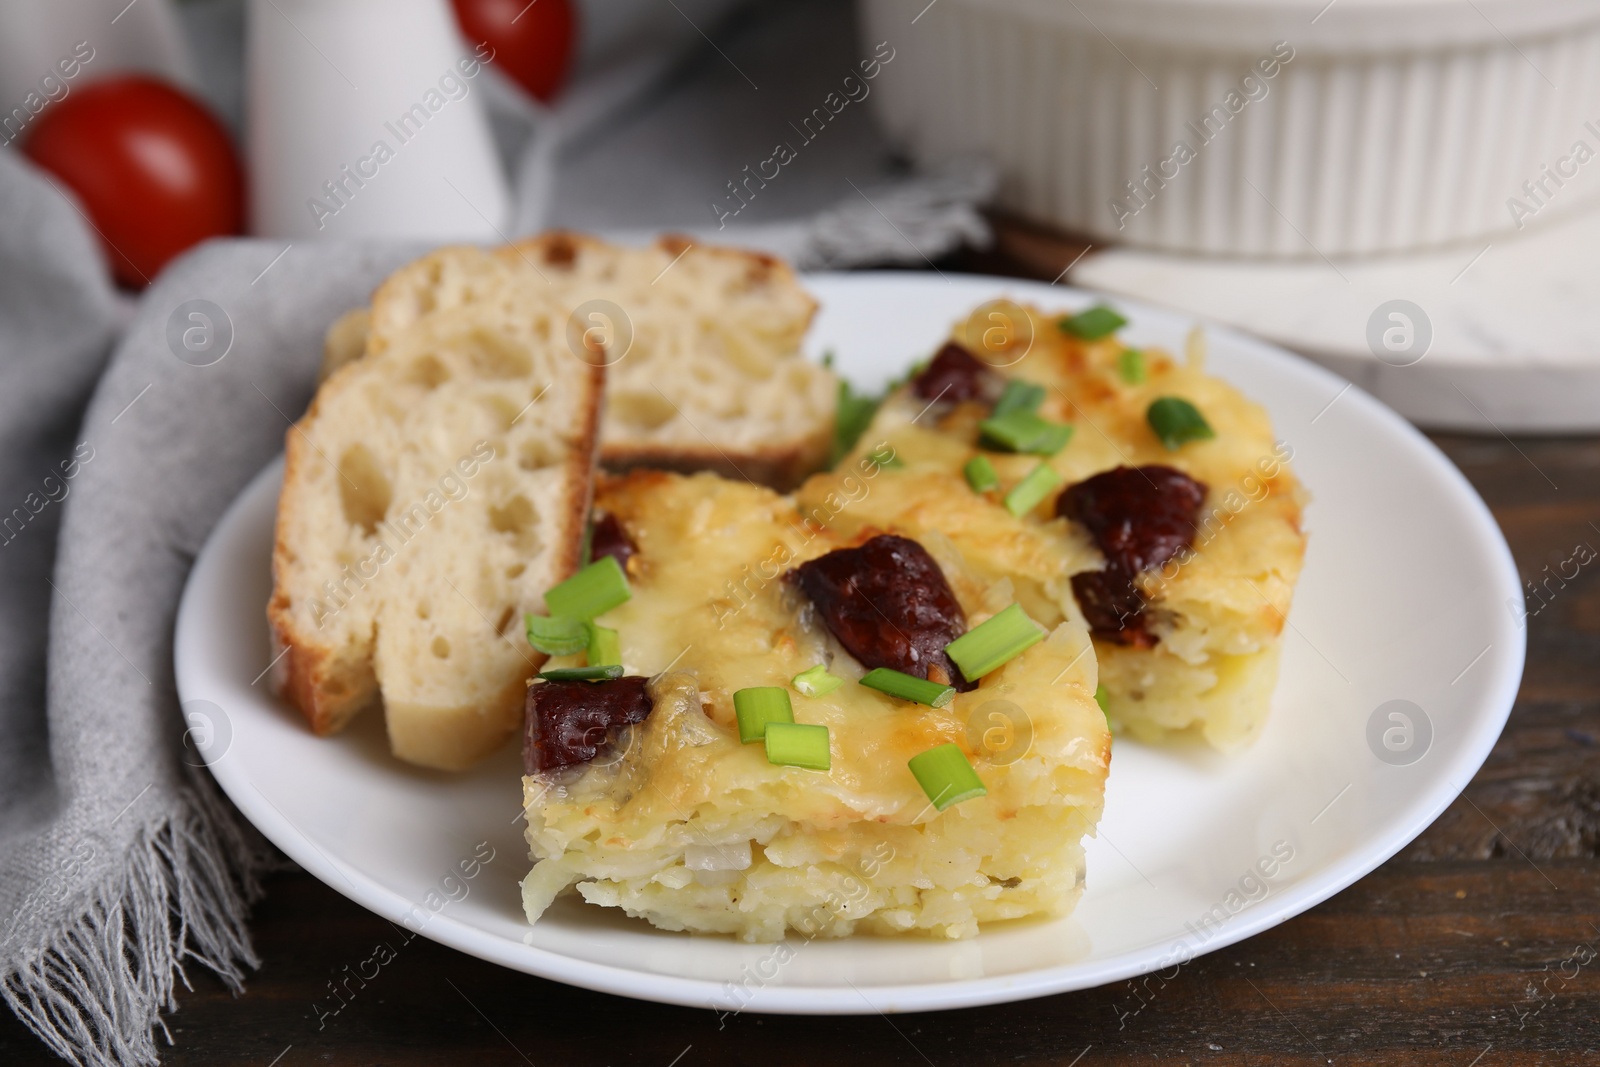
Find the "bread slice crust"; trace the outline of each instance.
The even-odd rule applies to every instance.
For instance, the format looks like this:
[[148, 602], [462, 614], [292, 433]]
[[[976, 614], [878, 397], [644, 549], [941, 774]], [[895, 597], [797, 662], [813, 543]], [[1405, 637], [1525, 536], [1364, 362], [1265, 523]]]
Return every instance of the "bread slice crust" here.
[[[481, 758], [517, 729], [525, 684], [545, 659], [520, 635], [522, 613], [542, 609], [542, 591], [578, 569], [591, 502], [606, 374], [603, 351], [590, 360], [574, 358], [547, 325], [563, 315], [553, 301], [527, 311], [544, 319], [545, 348], [540, 350], [536, 329], [506, 341], [507, 319], [479, 328], [472, 303], [433, 316], [429, 309], [430, 287], [452, 272], [475, 271], [511, 292], [536, 284], [519, 256], [470, 248], [445, 248], [410, 264], [378, 288], [372, 315], [416, 315], [375, 353], [370, 332], [361, 358], [344, 361], [325, 381], [304, 416], [285, 436], [285, 472], [273, 553], [274, 590], [267, 611], [275, 648], [274, 685], [322, 736], [337, 733], [366, 708], [384, 707], [395, 755], [423, 766], [460, 770]], [[339, 447], [349, 441], [351, 414], [370, 409], [388, 413], [416, 437], [458, 441], [433, 457], [421, 454], [428, 481], [403, 496], [408, 479], [416, 486], [419, 444], [404, 437], [367, 450], [389, 495], [367, 518], [366, 528], [342, 530], [319, 515], [364, 479], [345, 470]], [[418, 601], [405, 624], [424, 627], [431, 607], [416, 595], [424, 548], [406, 546], [423, 535], [451, 539], [434, 567], [450, 587], [430, 610], [463, 616], [454, 630], [435, 638], [434, 655], [463, 657], [484, 669], [461, 668], [462, 699], [441, 699], [438, 691], [451, 665], [401, 647], [384, 656], [379, 616], [398, 617], [390, 599]], [[525, 374], [494, 365], [475, 378], [454, 345], [478, 360], [526, 362]], [[481, 543], [472, 527], [484, 514], [507, 528], [499, 543]], [[466, 447], [484, 406], [506, 426]], [[443, 383], [420, 388], [404, 376], [431, 364], [449, 372]], [[556, 386], [557, 412], [542, 412], [536, 407], [543, 391]], [[415, 410], [432, 402], [442, 411], [415, 425]], [[338, 561], [366, 552], [354, 567]], [[490, 612], [503, 612], [496, 634]], [[499, 600], [482, 605], [483, 589]], [[493, 574], [479, 560], [497, 559]]]

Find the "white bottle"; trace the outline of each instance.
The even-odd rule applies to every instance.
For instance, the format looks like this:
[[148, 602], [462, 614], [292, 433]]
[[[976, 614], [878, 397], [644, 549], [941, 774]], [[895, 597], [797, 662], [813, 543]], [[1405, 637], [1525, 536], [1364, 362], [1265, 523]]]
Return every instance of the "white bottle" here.
[[251, 0], [248, 10], [246, 136], [252, 232], [262, 236], [501, 241], [509, 212], [507, 184], [483, 110], [483, 56], [462, 43], [448, 0]]

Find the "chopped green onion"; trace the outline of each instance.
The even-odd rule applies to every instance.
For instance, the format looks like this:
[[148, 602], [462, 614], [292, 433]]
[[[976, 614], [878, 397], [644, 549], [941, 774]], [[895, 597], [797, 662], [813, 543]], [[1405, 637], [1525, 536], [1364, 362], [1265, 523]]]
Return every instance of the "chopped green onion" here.
[[1042, 462], [1014, 486], [1005, 496], [1003, 502], [1008, 511], [1019, 518], [1033, 510], [1057, 487], [1063, 482], [1064, 478], [1046, 463]]
[[792, 766], [821, 771], [829, 770], [831, 765], [829, 730], [823, 725], [774, 722], [766, 727], [764, 741], [768, 762], [775, 765]]
[[1104, 714], [1108, 714], [1108, 709], [1109, 693], [1106, 687], [1102, 684], [1098, 685], [1094, 694], [1094, 699]]
[[537, 674], [542, 680], [559, 682], [608, 680], [622, 677], [623, 669], [621, 665], [601, 665], [595, 666], [550, 669]]
[[1163, 397], [1152, 402], [1147, 411], [1147, 422], [1168, 450], [1176, 450], [1189, 441], [1215, 438], [1215, 433], [1198, 410], [1189, 401], [1175, 397]]
[[599, 626], [592, 622], [588, 624], [587, 661], [589, 666], [621, 665], [620, 643], [620, 637], [617, 630]]
[[562, 616], [585, 621], [592, 619], [630, 599], [631, 593], [625, 575], [614, 557], [607, 555], [591, 563], [566, 580], [548, 590], [545, 595], [545, 602], [552, 616]]
[[1146, 376], [1146, 369], [1143, 351], [1129, 348], [1122, 351], [1119, 356], [1118, 363], [1118, 369], [1121, 379], [1127, 384], [1134, 385], [1142, 383]]
[[550, 655], [571, 655], [587, 648], [589, 638], [585, 623], [581, 620], [560, 616], [548, 616], [528, 613], [525, 618], [526, 637], [529, 643], [538, 650]]
[[761, 740], [772, 723], [793, 724], [793, 715], [788, 691], [781, 687], [766, 686], [741, 689], [736, 691], [733, 696], [741, 743], [746, 744]]
[[870, 424], [880, 403], [880, 398], [871, 394], [856, 392], [848, 380], [841, 379], [838, 388], [834, 431], [830, 452], [830, 466], [835, 465], [850, 452]]
[[1073, 433], [1073, 426], [1049, 421], [1030, 411], [1014, 411], [984, 420], [979, 424], [984, 443], [1010, 452], [1053, 455], [1065, 447]]
[[956, 691], [952, 686], [940, 684], [887, 668], [875, 668], [860, 679], [860, 684], [895, 697], [934, 707], [944, 707], [955, 695]]
[[817, 665], [796, 675], [792, 680], [793, 687], [803, 695], [814, 698], [823, 696], [834, 691], [844, 684], [844, 679], [831, 674], [823, 665]]
[[934, 807], [941, 812], [962, 801], [986, 795], [986, 788], [961, 749], [952, 742], [922, 752], [910, 759], [908, 766]]
[[1001, 417], [1016, 411], [1037, 412], [1045, 397], [1046, 392], [1043, 386], [1018, 379], [1011, 379], [1007, 383], [1002, 394], [995, 404], [991, 413], [992, 417]]
[[974, 491], [980, 493], [999, 488], [1000, 483], [998, 476], [991, 462], [986, 456], [976, 455], [965, 466], [964, 471], [967, 482]]
[[947, 645], [945, 651], [969, 681], [975, 681], [1001, 666], [1044, 638], [1044, 630], [1028, 616], [1018, 604], [1014, 603]]
[[1058, 323], [1061, 330], [1085, 340], [1094, 341], [1108, 336], [1126, 324], [1127, 320], [1112, 308], [1102, 304], [1095, 306], [1075, 315], [1061, 318]]
[[1070, 424], [1051, 423], [1049, 430], [1040, 437], [1029, 451], [1034, 454], [1052, 456], [1060, 452], [1070, 441], [1074, 433], [1074, 426]]

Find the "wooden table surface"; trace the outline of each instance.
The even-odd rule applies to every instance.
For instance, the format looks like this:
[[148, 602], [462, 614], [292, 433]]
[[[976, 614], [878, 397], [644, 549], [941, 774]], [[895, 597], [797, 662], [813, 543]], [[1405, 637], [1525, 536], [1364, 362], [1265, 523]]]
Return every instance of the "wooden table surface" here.
[[[1589, 565], [1528, 620], [1527, 672], [1507, 728], [1479, 775], [1434, 825], [1377, 871], [1318, 907], [1244, 943], [1195, 959], [1167, 983], [1155, 978], [1003, 1006], [900, 1016], [731, 1018], [593, 993], [512, 972], [420, 939], [400, 947], [393, 927], [301, 871], [272, 876], [252, 924], [263, 966], [238, 1000], [199, 967], [169, 1022], [174, 1040], [164, 1059], [171, 1065], [574, 1064], [698, 1067], [717, 1064], [1077, 1065], [1188, 1064], [1379, 1064], [1469, 1067], [1600, 1062], [1600, 566]], [[1543, 578], [1582, 545], [1600, 546], [1600, 438], [1433, 437], [1483, 495], [1507, 535], [1523, 579]], [[961, 258], [951, 266], [1049, 277], [1071, 258], [1071, 246], [1005, 230], [1000, 255]], [[313, 1007], [345, 964], [366, 959], [381, 942], [400, 949], [375, 979], [320, 1029]], [[9, 1013], [0, 1013], [0, 1064], [57, 1063]]]

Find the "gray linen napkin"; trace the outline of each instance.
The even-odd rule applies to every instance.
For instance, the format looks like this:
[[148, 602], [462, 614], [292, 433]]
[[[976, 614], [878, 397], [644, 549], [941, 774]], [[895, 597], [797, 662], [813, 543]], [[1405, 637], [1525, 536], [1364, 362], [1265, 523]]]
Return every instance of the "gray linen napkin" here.
[[[311, 397], [325, 327], [422, 248], [219, 240], [173, 264], [130, 310], [106, 284], [94, 236], [74, 204], [9, 152], [0, 153], [0, 996], [55, 1052], [80, 1064], [157, 1064], [157, 1031], [190, 962], [211, 968], [236, 990], [255, 959], [245, 921], [273, 852], [223, 801], [186, 739], [172, 678], [172, 630], [182, 584], [203, 541], [233, 496], [282, 448], [283, 434]], [[633, 100], [565, 145], [522, 228], [557, 224], [641, 238], [669, 225], [703, 238], [770, 249], [812, 267], [926, 261], [987, 235], [975, 208], [993, 186], [989, 170], [972, 164], [925, 176], [900, 174], [859, 102], [850, 104], [732, 224], [719, 228], [709, 206], [745, 164], [758, 162], [871, 50], [856, 43], [845, 0], [819, 0], [753, 14], [644, 100]], [[210, 318], [214, 332], [193, 352], [182, 344], [194, 310]], [[216, 39], [237, 38], [238, 18], [212, 19]], [[192, 9], [229, 17], [233, 0], [208, 0]], [[733, 65], [760, 74], [758, 92]]]
[[[93, 1064], [157, 1063], [153, 1033], [187, 962], [203, 963], [237, 989], [245, 967], [256, 965], [244, 922], [268, 848], [238, 823], [186, 746], [172, 678], [172, 632], [179, 595], [193, 558], [220, 514], [245, 483], [281, 449], [288, 418], [303, 411], [314, 381], [322, 333], [336, 315], [367, 298], [376, 282], [419, 250], [333, 246], [292, 250], [276, 263], [280, 244], [250, 241], [212, 242], [175, 265], [145, 294], [85, 412], [83, 405], [113, 334], [116, 307], [83, 224], [67, 199], [7, 154], [0, 156], [0, 520], [0, 577], [0, 981], [11, 1008], [62, 1057]], [[179, 307], [197, 299], [221, 309], [213, 348], [196, 354], [168, 342], [169, 322], [190, 323]]]

